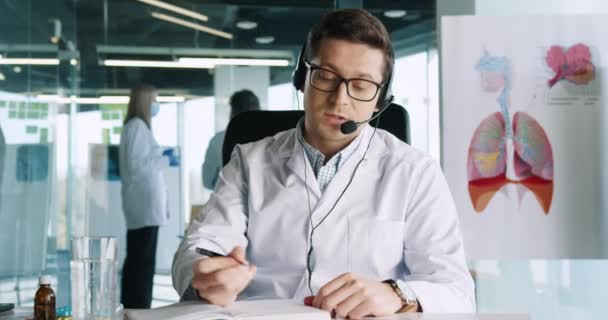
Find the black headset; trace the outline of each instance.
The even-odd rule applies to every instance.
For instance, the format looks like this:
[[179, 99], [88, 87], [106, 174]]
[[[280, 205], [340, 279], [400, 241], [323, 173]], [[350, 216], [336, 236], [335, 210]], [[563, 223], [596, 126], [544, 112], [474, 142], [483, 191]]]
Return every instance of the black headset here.
[[[299, 54], [296, 66], [292, 74], [292, 83], [295, 89], [303, 92], [306, 79], [307, 69], [305, 62], [307, 40], [306, 40]], [[380, 96], [377, 104], [378, 110], [377, 115], [383, 111], [393, 102], [394, 98], [391, 87], [393, 78], [394, 61], [390, 69], [389, 79], [383, 86], [381, 90]], [[373, 118], [369, 120], [368, 121], [372, 120]], [[307, 35], [307, 39], [309, 38]]]

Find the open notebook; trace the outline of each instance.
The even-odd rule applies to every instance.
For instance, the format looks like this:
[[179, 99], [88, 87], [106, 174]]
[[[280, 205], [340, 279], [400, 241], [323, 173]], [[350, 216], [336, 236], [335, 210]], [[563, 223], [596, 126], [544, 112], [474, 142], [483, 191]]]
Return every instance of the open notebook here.
[[127, 309], [125, 312], [125, 319], [130, 320], [230, 320], [238, 320], [242, 319], [251, 320], [277, 320], [281, 319], [298, 320], [331, 320], [330, 314], [322, 310], [302, 305], [292, 300], [254, 300], [250, 301], [238, 301], [224, 308], [199, 302], [184, 302], [154, 309]]

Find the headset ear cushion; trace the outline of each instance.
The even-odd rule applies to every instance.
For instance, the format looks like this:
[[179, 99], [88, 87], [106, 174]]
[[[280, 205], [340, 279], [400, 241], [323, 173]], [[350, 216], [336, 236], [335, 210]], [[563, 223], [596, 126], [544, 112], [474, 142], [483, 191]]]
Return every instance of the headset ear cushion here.
[[394, 99], [392, 92], [392, 87], [391, 87], [393, 79], [393, 76], [394, 64], [389, 75], [389, 79], [382, 89], [381, 90], [381, 96], [379, 97], [377, 107], [381, 108], [386, 105], [391, 103]]
[[306, 75], [306, 71], [304, 68], [304, 71], [301, 65], [299, 65], [297, 69], [294, 71], [293, 78], [293, 84], [296, 90], [302, 91], [303, 93], [304, 89], [304, 84]]
[[306, 49], [306, 45], [305, 43], [299, 54], [296, 67], [292, 75], [292, 82], [295, 89], [303, 92], [307, 69], [304, 62], [304, 57]]

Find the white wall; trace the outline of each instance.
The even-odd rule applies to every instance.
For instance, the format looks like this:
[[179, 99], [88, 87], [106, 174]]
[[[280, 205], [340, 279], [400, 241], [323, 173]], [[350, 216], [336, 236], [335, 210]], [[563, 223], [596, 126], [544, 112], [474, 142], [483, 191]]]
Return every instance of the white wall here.
[[268, 101], [267, 110], [294, 110], [303, 109], [303, 106], [300, 106], [301, 100], [296, 93], [296, 91], [291, 82], [270, 86], [268, 89]]
[[608, 12], [608, 1], [602, 0], [513, 0], [507, 1], [485, 0], [477, 0], [475, 3], [475, 15], [543, 15], [566, 14], [579, 14], [602, 13]]
[[[189, 201], [183, 205], [200, 205], [206, 202], [211, 192], [204, 188], [202, 182], [202, 166], [208, 146], [210, 140], [215, 133], [214, 127], [215, 111], [214, 105], [216, 100], [212, 97], [205, 97], [191, 100], [185, 103], [184, 132], [184, 139], [182, 161], [182, 166], [187, 172], [187, 177], [186, 181]], [[188, 214], [185, 221], [189, 221], [190, 208], [186, 208]]]
[[409, 114], [410, 120], [411, 145], [430, 154], [439, 161], [439, 148], [437, 144], [439, 140], [438, 109], [438, 102], [433, 100], [438, 96], [437, 89], [437, 80], [432, 73], [437, 71], [437, 64], [436, 53], [433, 51], [429, 52], [425, 51], [413, 55], [397, 58], [395, 62], [395, 70], [392, 85], [392, 90], [395, 97], [395, 102], [405, 107]]

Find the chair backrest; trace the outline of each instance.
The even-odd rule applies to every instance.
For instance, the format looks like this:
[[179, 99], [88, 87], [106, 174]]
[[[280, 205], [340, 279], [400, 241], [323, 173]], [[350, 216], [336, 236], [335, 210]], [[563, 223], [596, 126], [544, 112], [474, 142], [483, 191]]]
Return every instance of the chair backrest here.
[[[305, 114], [300, 110], [292, 111], [249, 111], [238, 114], [229, 122], [224, 139], [222, 154], [223, 166], [229, 162], [234, 145], [257, 141], [269, 136], [272, 136], [279, 132], [295, 128], [299, 119]], [[399, 139], [409, 144], [410, 142], [410, 133], [409, 116], [407, 110], [401, 106], [393, 103], [382, 113], [380, 117], [369, 124], [375, 127], [380, 119], [379, 128], [389, 131]]]

